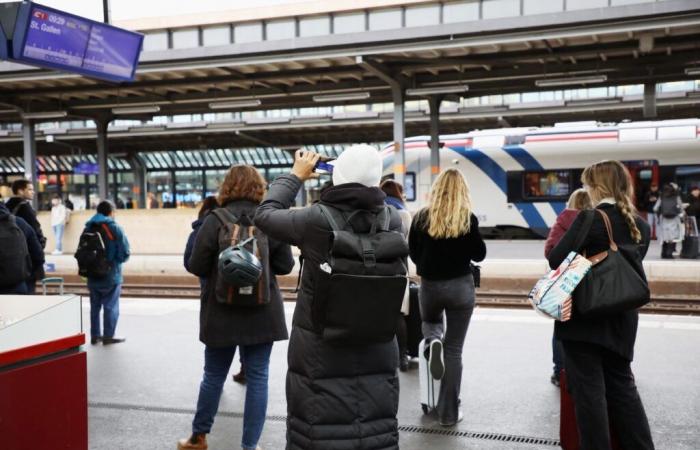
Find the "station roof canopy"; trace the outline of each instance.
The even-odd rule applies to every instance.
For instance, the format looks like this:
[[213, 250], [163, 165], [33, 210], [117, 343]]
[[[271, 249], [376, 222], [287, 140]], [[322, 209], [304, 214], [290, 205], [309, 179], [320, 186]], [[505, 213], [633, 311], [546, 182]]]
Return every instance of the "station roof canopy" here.
[[[393, 101], [388, 79], [398, 80], [406, 89], [435, 88], [466, 85], [464, 96], [478, 96], [597, 86], [612, 86], [698, 79], [695, 68], [700, 67], [700, 4], [695, 0], [675, 0], [624, 6], [408, 28], [183, 49], [143, 52], [135, 83], [122, 84], [107, 83], [75, 75], [33, 69], [9, 63], [0, 64], [0, 122], [19, 122], [26, 113], [65, 112], [65, 120], [90, 118], [99, 120], [126, 119], [147, 119], [154, 115], [174, 115], [231, 111], [288, 109], [337, 104], [385, 103]], [[304, 140], [304, 133], [316, 134], [310, 141], [348, 142], [347, 132], [337, 137], [313, 126], [289, 128], [283, 133], [267, 133], [268, 127], [246, 122], [245, 134], [227, 134], [228, 146], [251, 146], [251, 138], [275, 145], [292, 145]], [[697, 116], [695, 104], [670, 108], [664, 118]], [[386, 135], [369, 126], [357, 130], [359, 141]], [[207, 133], [200, 133], [190, 144], [206, 145]], [[419, 126], [408, 132], [425, 133], [427, 122]], [[318, 95], [344, 94], [333, 101]]]

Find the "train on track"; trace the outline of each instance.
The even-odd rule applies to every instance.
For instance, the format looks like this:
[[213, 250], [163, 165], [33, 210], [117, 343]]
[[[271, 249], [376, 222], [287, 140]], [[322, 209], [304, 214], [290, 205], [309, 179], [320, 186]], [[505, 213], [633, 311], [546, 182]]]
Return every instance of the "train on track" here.
[[[565, 205], [570, 193], [581, 186], [580, 175], [585, 166], [606, 159], [620, 159], [628, 168], [633, 178], [638, 207], [643, 210], [642, 200], [651, 185], [675, 181], [685, 193], [691, 185], [700, 185], [700, 118], [668, 121], [611, 123], [581, 122], [557, 124], [553, 127], [511, 128], [472, 131], [467, 133], [440, 136], [440, 169], [455, 167], [465, 175], [470, 185], [472, 200], [483, 233], [490, 238], [522, 238], [545, 237]], [[431, 183], [430, 136], [418, 136], [406, 139], [405, 194], [409, 210], [413, 212], [427, 204]], [[385, 175], [392, 176], [394, 163], [393, 143], [383, 148]]]

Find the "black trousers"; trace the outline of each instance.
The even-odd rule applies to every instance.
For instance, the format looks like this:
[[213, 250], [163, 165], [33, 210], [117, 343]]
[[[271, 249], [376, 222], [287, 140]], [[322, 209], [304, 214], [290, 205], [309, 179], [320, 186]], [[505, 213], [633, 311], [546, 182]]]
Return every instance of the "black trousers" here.
[[563, 345], [568, 386], [574, 401], [579, 434], [580, 450], [611, 450], [610, 426], [613, 429], [623, 450], [653, 450], [654, 446], [646, 414], [634, 380], [629, 361], [613, 352], [598, 345], [564, 340]]

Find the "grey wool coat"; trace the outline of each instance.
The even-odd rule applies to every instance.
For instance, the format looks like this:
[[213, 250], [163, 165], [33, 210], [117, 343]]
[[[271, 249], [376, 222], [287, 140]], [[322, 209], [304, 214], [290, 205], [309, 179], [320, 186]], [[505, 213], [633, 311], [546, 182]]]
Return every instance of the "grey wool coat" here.
[[[399, 397], [399, 385], [396, 371], [398, 358], [396, 341], [376, 344], [348, 345], [328, 344], [314, 331], [311, 312], [315, 278], [320, 270], [319, 265], [327, 259], [331, 233], [331, 228], [318, 205], [289, 210], [303, 182], [293, 175], [278, 177], [271, 185], [266, 198], [258, 209], [255, 220], [257, 226], [270, 237], [300, 247], [304, 263], [289, 345], [286, 390], [288, 408], [287, 431], [287, 450], [398, 450], [398, 426], [396, 417]], [[369, 188], [358, 184], [348, 183], [328, 189], [321, 195], [321, 202], [345, 212], [358, 210], [377, 211], [384, 207], [384, 194], [377, 188]], [[391, 208], [390, 230], [401, 232], [402, 226], [401, 219], [395, 209]]]

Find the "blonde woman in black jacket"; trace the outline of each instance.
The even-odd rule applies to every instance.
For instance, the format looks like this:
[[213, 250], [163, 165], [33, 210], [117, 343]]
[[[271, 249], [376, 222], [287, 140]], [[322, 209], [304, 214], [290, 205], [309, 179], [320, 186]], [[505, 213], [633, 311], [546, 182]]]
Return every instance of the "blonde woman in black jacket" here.
[[[638, 323], [638, 312], [634, 310], [592, 318], [578, 317], [575, 308], [571, 319], [566, 322], [555, 322], [555, 336], [563, 345], [568, 386], [574, 400], [581, 450], [611, 450], [610, 423], [624, 449], [649, 450], [654, 448], [647, 418], [637, 390], [631, 368]], [[637, 215], [632, 202], [632, 182], [626, 168], [619, 161], [604, 161], [585, 168], [581, 179], [596, 209], [607, 214], [611, 222], [613, 238], [619, 249], [640, 275], [645, 278], [642, 261], [648, 249], [650, 237], [650, 226]], [[585, 218], [581, 213], [548, 257], [550, 267], [557, 268], [570, 251], [581, 251], [588, 255], [594, 255], [610, 249], [609, 240], [601, 213], [596, 213], [590, 229], [580, 249], [574, 248]]]
[[[486, 248], [479, 232], [478, 221], [472, 210], [468, 185], [463, 175], [455, 169], [448, 169], [439, 175], [431, 188], [430, 205], [417, 213], [413, 220], [409, 236], [410, 257], [415, 263], [421, 279], [420, 299], [423, 335], [429, 344], [429, 365], [433, 378], [442, 379], [437, 408], [440, 425], [453, 426], [462, 419], [462, 413], [459, 409], [462, 371], [462, 350], [475, 302], [474, 282], [470, 267], [470, 261], [482, 261], [486, 254]], [[446, 330], [443, 329], [443, 314], [446, 314]]]

